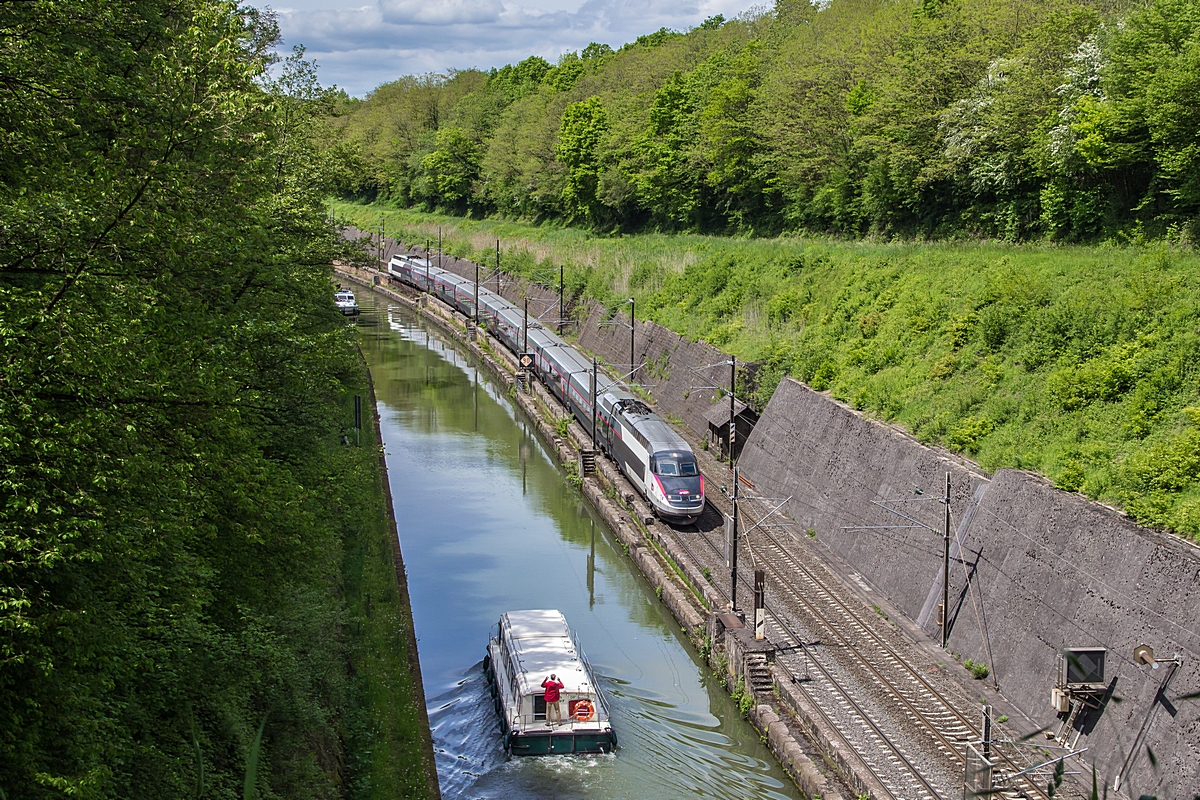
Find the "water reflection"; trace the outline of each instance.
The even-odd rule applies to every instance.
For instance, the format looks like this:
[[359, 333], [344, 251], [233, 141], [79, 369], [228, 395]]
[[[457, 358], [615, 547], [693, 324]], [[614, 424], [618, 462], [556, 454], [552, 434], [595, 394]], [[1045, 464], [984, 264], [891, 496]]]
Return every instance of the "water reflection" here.
[[[503, 388], [443, 338], [371, 293], [363, 293], [359, 339], [374, 376], [396, 512], [406, 564], [439, 771], [445, 798], [555, 798], [800, 797], [761, 743], [679, 635], [677, 627], [603, 523], [555, 465]], [[480, 663], [489, 630], [504, 610], [558, 607], [575, 627], [611, 703], [621, 746], [616, 754], [594, 758], [562, 757], [506, 760]]]

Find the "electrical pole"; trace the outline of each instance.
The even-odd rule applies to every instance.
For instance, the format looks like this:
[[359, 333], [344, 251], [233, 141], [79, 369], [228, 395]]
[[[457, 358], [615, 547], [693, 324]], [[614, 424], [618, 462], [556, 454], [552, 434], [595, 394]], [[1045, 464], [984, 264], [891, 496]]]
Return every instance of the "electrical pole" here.
[[477, 329], [479, 322], [479, 264], [475, 262], [474, 300], [474, 321]]
[[564, 266], [560, 263], [559, 307], [559, 311], [558, 334], [561, 335], [563, 326], [564, 310]]
[[496, 265], [497, 287], [497, 294], [501, 294], [500, 261], [500, 240], [496, 240]]
[[948, 605], [949, 589], [948, 585], [950, 538], [950, 505], [951, 473], [947, 471], [944, 501], [945, 508], [944, 521], [943, 583], [942, 602], [942, 615], [941, 646], [945, 649], [947, 645], [948, 632]]
[[634, 331], [635, 325], [635, 299], [631, 297], [630, 302], [631, 306], [630, 319], [630, 329], [631, 333], [630, 346], [630, 382], [634, 383], [635, 359], [634, 355], [635, 349]]
[[765, 640], [765, 624], [766, 620], [765, 597], [765, 570], [755, 569], [754, 574], [754, 620], [755, 640], [760, 641]]
[[524, 300], [523, 336], [523, 344], [522, 353], [528, 353], [528, 296], [526, 296]]
[[736, 600], [738, 571], [737, 555], [739, 510], [739, 477], [734, 452], [736, 440], [735, 396], [736, 384], [736, 358], [731, 356], [730, 391], [729, 454], [733, 475], [732, 522], [731, 587], [730, 599], [731, 603], [731, 611], [736, 612], [737, 608]]
[[597, 360], [595, 356], [593, 358], [592, 381], [592, 396], [591, 401], [592, 409], [592, 422], [591, 426], [592, 440], [592, 449], [594, 453], [597, 448], [596, 438], [597, 412]]
[[442, 255], [442, 230], [440, 225], [438, 228], [438, 251], [439, 267], [441, 267]]

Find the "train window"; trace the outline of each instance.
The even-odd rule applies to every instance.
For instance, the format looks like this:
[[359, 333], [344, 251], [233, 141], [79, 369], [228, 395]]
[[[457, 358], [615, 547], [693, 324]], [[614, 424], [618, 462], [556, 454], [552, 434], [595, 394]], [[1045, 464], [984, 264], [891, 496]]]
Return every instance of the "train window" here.
[[651, 468], [654, 473], [661, 476], [696, 476], [698, 472], [696, 462], [684, 454], [665, 454], [651, 458]]

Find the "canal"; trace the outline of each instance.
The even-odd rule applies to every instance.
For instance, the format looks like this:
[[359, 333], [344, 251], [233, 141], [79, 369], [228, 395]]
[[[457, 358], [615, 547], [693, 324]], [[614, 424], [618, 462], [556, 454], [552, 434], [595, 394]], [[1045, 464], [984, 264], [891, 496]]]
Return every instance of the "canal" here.
[[[379, 295], [360, 291], [359, 339], [374, 378], [398, 527], [407, 573], [440, 780], [446, 800], [542, 798], [800, 798], [800, 794], [679, 631], [674, 621], [603, 522], [552, 459], [506, 391], [450, 338]], [[575, 630], [611, 703], [620, 746], [614, 754], [592, 758], [565, 756], [508, 760], [503, 753], [497, 720], [483, 677], [481, 661], [489, 633], [502, 611], [531, 608], [559, 608]]]

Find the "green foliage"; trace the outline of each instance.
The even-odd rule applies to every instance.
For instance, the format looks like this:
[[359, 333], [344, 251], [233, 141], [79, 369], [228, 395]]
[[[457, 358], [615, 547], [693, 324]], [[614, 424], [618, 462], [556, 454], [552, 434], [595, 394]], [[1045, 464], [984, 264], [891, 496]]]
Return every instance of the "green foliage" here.
[[[604, 302], [633, 294], [639, 313], [687, 337], [716, 344], [759, 367], [751, 401], [762, 409], [780, 380], [789, 375], [875, 415], [893, 420], [923, 441], [973, 455], [987, 470], [1008, 467], [1040, 471], [1062, 488], [1124, 507], [1138, 520], [1189, 536], [1200, 536], [1200, 478], [1194, 465], [1198, 427], [1185, 410], [1200, 406], [1200, 337], [1193, 322], [1200, 295], [1200, 260], [1190, 251], [1160, 245], [1088, 248], [1061, 246], [865, 244], [787, 237], [764, 241], [691, 235], [595, 236], [579, 230], [392, 212], [387, 228], [411, 230], [414, 240], [441, 225], [461, 254], [484, 253], [501, 236], [512, 261], [528, 274], [565, 264], [568, 278], [585, 296]], [[341, 212], [377, 219], [378, 211], [342, 204]]]
[[4, 795], [36, 800], [67, 795], [98, 798], [236, 797], [250, 785], [260, 797], [328, 797], [342, 788], [347, 677], [341, 590], [345, 513], [358, 501], [337, 489], [362, 466], [363, 453], [340, 445], [344, 395], [356, 378], [357, 353], [330, 301], [330, 261], [352, 257], [328, 219], [325, 197], [346, 189], [346, 158], [317, 125], [346, 101], [316, 84], [314, 68], [298, 50], [270, 73], [277, 33], [271, 18], [241, 4], [214, 0], [68, 0], [0, 6], [0, 75], [0, 116], [5, 152], [0, 167], [0, 487], [0, 780]]
[[739, 677], [732, 691], [731, 696], [739, 710], [744, 715], [748, 714], [755, 704], [755, 700], [753, 694], [747, 690], [744, 678]]
[[963, 666], [969, 671], [976, 680], [980, 680], [984, 679], [990, 674], [990, 670], [987, 664], [980, 662], [976, 662], [968, 658], [963, 662]]
[[[1194, 241], [1200, 206], [1200, 32], [1190, 0], [1155, 0], [1142, 4], [1055, 0], [1030, 6], [1018, 0], [953, 3], [929, 0], [913, 12], [912, 4], [784, 2], [732, 21], [714, 15], [685, 34], [661, 28], [615, 51], [594, 43], [551, 64], [536, 56], [498, 70], [409, 77], [381, 87], [365, 100], [340, 102], [330, 120], [361, 175], [354, 192], [414, 204], [575, 222], [603, 230], [672, 229], [742, 232], [802, 231], [923, 238], [986, 237], [1007, 240], [1120, 240], [1132, 236]], [[442, 148], [439, 135], [444, 128], [458, 129], [477, 149], [479, 181], [439, 181], [427, 175], [426, 156]], [[596, 119], [576, 120], [583, 138], [557, 153], [564, 111], [595, 97], [609, 117], [602, 136], [589, 136]]]
[[478, 174], [481, 156], [478, 144], [471, 140], [461, 128], [447, 127], [437, 131], [435, 150], [421, 158], [421, 166], [437, 200], [453, 208], [464, 208], [470, 196], [471, 187]]
[[594, 96], [583, 101], [567, 106], [562, 116], [558, 142], [555, 147], [555, 154], [560, 163], [567, 169], [562, 194], [562, 201], [567, 214], [572, 218], [580, 217], [590, 219], [595, 215], [599, 174], [600, 147], [608, 126], [606, 113], [599, 98]]
[[554, 422], [555, 432], [561, 438], [566, 438], [569, 433], [569, 428], [572, 421], [570, 417], [557, 417]]

